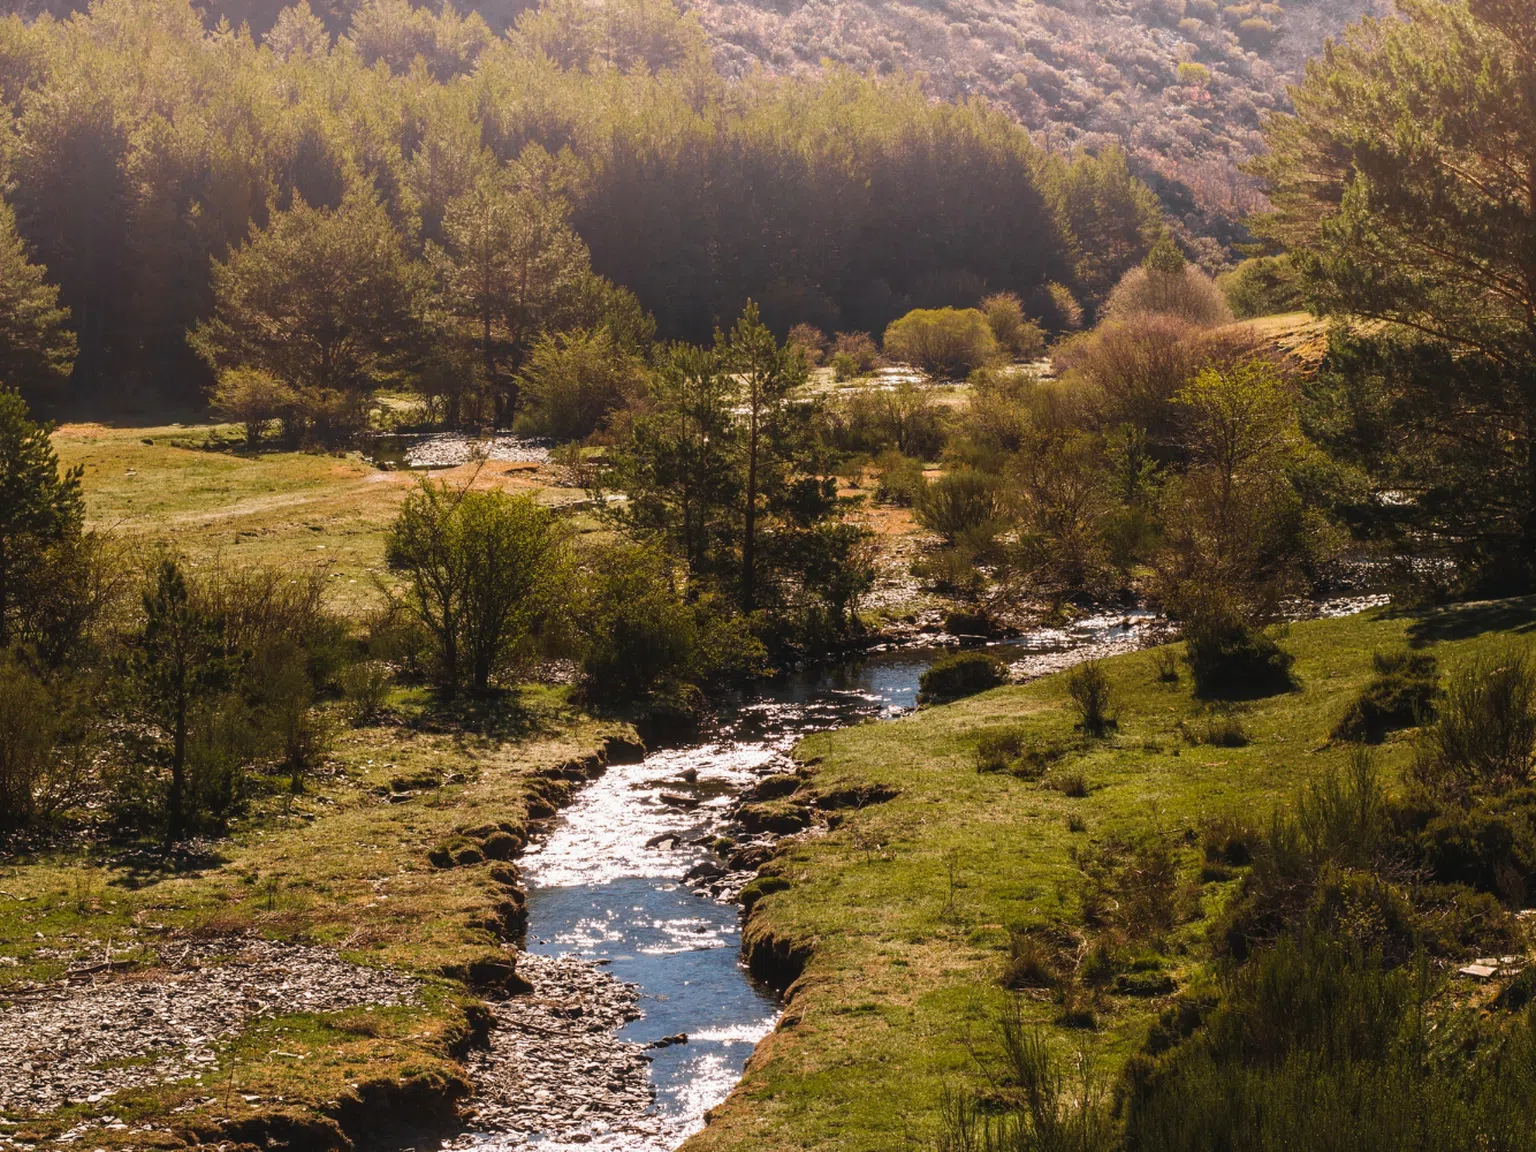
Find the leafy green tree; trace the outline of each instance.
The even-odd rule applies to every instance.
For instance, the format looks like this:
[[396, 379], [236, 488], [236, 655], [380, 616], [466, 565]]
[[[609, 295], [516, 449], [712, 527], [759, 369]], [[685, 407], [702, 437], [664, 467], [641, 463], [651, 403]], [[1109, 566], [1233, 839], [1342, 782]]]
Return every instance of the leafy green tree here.
[[761, 495], [776, 483], [785, 464], [779, 438], [792, 394], [807, 378], [806, 362], [791, 346], [781, 346], [760, 319], [756, 305], [749, 301], [743, 314], [728, 335], [717, 336], [717, 354], [723, 369], [739, 383], [742, 429], [740, 437], [744, 476], [739, 599], [745, 613], [756, 608], [758, 569], [757, 555]]
[[1163, 229], [1162, 211], [1153, 192], [1131, 174], [1124, 150], [1112, 146], [1095, 156], [1084, 153], [1073, 158], [1050, 184], [1052, 199], [1068, 225], [1077, 281], [1090, 301], [1101, 302], [1121, 277], [1145, 257]]
[[977, 309], [915, 309], [890, 324], [885, 331], [883, 343], [887, 354], [907, 362], [937, 378], [959, 378], [995, 360], [999, 354], [999, 346], [985, 315]]
[[58, 304], [58, 289], [47, 281], [45, 269], [31, 261], [16, 228], [15, 214], [9, 205], [0, 200], [0, 384], [33, 394], [66, 378], [73, 367], [77, 343], [67, 327], [69, 311]]
[[187, 787], [188, 745], [201, 701], [225, 686], [234, 667], [223, 618], [206, 605], [176, 559], [164, 558], [148, 577], [142, 596], [143, 624], [128, 641], [128, 675], [142, 712], [170, 744], [161, 751], [170, 774], [166, 800], [166, 844], [173, 844], [185, 834], [188, 822]]
[[628, 496], [625, 502], [615, 506], [615, 513], [628, 530], [644, 540], [656, 539], [681, 556], [693, 575], [702, 576], [721, 569], [717, 557], [733, 538], [730, 511], [741, 489], [733, 458], [735, 389], [714, 351], [687, 345], [672, 345], [660, 350], [645, 406], [634, 415], [614, 454], [611, 483]]
[[541, 329], [557, 326], [572, 312], [589, 272], [589, 252], [569, 224], [569, 208], [561, 197], [543, 194], [530, 184], [541, 177], [549, 159], [535, 154], [524, 159], [516, 172], [481, 176], [470, 190], [449, 203], [442, 223], [443, 245], [429, 250], [429, 260], [437, 274], [440, 306], [458, 336], [478, 356], [481, 387], [492, 399], [497, 427], [509, 427], [517, 415], [519, 394], [517, 371]]
[[14, 392], [0, 390], [0, 651], [13, 641], [18, 616], [24, 608], [22, 594], [50, 549], [81, 535], [84, 511], [80, 484], [84, 468], [78, 467], [61, 474], [56, 454], [50, 441], [52, 427], [31, 422], [25, 402]]
[[1043, 329], [1025, 315], [1022, 303], [1017, 295], [1012, 293], [996, 293], [983, 298], [979, 306], [999, 346], [1015, 361], [1038, 359], [1045, 351], [1045, 337]]
[[[1404, 20], [1362, 21], [1312, 66], [1293, 96], [1295, 113], [1276, 117], [1266, 130], [1271, 152], [1256, 168], [1269, 181], [1275, 212], [1261, 223], [1265, 235], [1290, 251], [1310, 304], [1318, 313], [1378, 320], [1424, 335], [1495, 366], [1508, 383], [1478, 399], [1467, 419], [1495, 425], [1521, 467], [1511, 476], [1520, 536], [1510, 546], [1524, 567], [1524, 588], [1536, 572], [1536, 260], [1536, 210], [1531, 157], [1536, 155], [1536, 9], [1517, 0], [1399, 0]], [[1464, 397], [1441, 393], [1439, 407], [1455, 410]]]
[[466, 679], [476, 692], [487, 692], [494, 676], [505, 669], [560, 605], [563, 582], [565, 535], [552, 515], [529, 498], [495, 491], [460, 490], [426, 480], [404, 503], [385, 545], [387, 562], [405, 577], [405, 602], [436, 640], [443, 686], [452, 693]]
[[352, 192], [336, 210], [317, 209], [298, 199], [291, 210], [274, 212], [270, 223], [213, 268], [214, 316], [196, 327], [189, 338], [194, 348], [218, 371], [250, 367], [293, 390], [316, 433], [323, 436], [347, 429], [376, 387], [399, 376], [413, 354], [416, 334], [419, 278], [386, 211], [372, 194]]
[[618, 346], [608, 328], [543, 335], [535, 345], [521, 374], [520, 390], [524, 398], [524, 415], [518, 426], [533, 434], [565, 441], [581, 439], [600, 429], [610, 414], [639, 396], [643, 383], [643, 366], [633, 354]]
[[1283, 598], [1296, 592], [1304, 565], [1315, 560], [1331, 541], [1325, 525], [1307, 507], [1290, 479], [1290, 469], [1309, 451], [1298, 424], [1295, 397], [1271, 364], [1254, 358], [1227, 370], [1207, 369], [1176, 395], [1189, 467], [1165, 486], [1162, 518], [1166, 542], [1156, 564], [1161, 597], [1175, 615], [1186, 620], [1228, 620], [1245, 627], [1275, 620]]

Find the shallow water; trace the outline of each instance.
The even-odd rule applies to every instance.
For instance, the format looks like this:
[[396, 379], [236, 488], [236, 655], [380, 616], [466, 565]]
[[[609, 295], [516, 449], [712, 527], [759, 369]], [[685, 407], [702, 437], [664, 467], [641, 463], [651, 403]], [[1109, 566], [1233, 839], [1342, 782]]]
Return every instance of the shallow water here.
[[[856, 666], [817, 670], [783, 678], [723, 702], [711, 732], [697, 746], [656, 751], [639, 764], [612, 767], [563, 813], [551, 835], [524, 855], [523, 867], [529, 890], [528, 951], [553, 955], [575, 955], [605, 963], [614, 978], [640, 986], [643, 1016], [622, 1030], [621, 1038], [643, 1044], [686, 1033], [688, 1042], [653, 1049], [654, 1136], [599, 1138], [583, 1145], [649, 1152], [674, 1147], [703, 1124], [704, 1111], [724, 1101], [756, 1043], [771, 1030], [779, 1012], [776, 999], [749, 977], [740, 958], [740, 919], [737, 905], [712, 898], [684, 879], [692, 868], [712, 858], [703, 845], [712, 839], [736, 796], [762, 775], [791, 768], [788, 752], [803, 735], [868, 719], [898, 715], [914, 706], [918, 680], [933, 654], [910, 652], [880, 654]], [[669, 832], [681, 838], [677, 847], [646, 847], [646, 842]], [[698, 803], [693, 809], [666, 802], [663, 795]]]
[[[906, 649], [876, 652], [857, 664], [812, 669], [754, 687], [719, 703], [715, 724], [695, 746], [655, 751], [638, 764], [612, 767], [560, 815], [552, 833], [527, 851], [522, 864], [529, 891], [528, 951], [554, 956], [575, 955], [604, 965], [614, 978], [638, 986], [643, 1016], [624, 1027], [620, 1037], [643, 1045], [684, 1033], [688, 1042], [650, 1050], [654, 1105], [642, 1124], [614, 1133], [549, 1133], [544, 1148], [650, 1152], [671, 1150], [703, 1125], [704, 1112], [726, 1099], [755, 1044], [773, 1028], [779, 1009], [773, 995], [750, 978], [740, 958], [740, 911], [687, 879], [691, 870], [714, 859], [705, 846], [716, 836], [737, 796], [763, 775], [792, 769], [789, 752], [803, 736], [868, 720], [897, 718], [915, 706], [920, 675], [944, 649]], [[1160, 621], [1140, 610], [1096, 616], [988, 647], [1011, 666], [1016, 679], [1032, 678], [1086, 659], [1141, 647]], [[1338, 615], [1372, 606], [1366, 601], [1313, 606], [1310, 614]], [[671, 846], [646, 847], [666, 834], [678, 838]]]

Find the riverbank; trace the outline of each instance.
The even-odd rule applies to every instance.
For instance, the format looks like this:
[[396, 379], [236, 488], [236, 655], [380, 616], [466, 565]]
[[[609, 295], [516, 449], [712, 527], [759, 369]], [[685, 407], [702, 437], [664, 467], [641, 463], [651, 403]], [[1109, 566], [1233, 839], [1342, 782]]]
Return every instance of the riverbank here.
[[[528, 989], [514, 950], [525, 918], [523, 878], [512, 858], [609, 759], [638, 753], [628, 729], [592, 719], [570, 705], [564, 689], [534, 687], [512, 697], [491, 715], [454, 720], [402, 702], [391, 723], [341, 732], [325, 765], [299, 797], [265, 796], [220, 840], [190, 846], [174, 863], [107, 844], [77, 843], [0, 860], [0, 1058], [6, 1069], [0, 1100], [0, 1145], [21, 1147], [60, 1140], [88, 1140], [91, 1147], [172, 1147], [211, 1140], [326, 1149], [378, 1141], [381, 1132], [451, 1130], [472, 1087], [468, 1060], [495, 1023], [484, 1005]], [[558, 993], [559, 973], [541, 980]]]
[[[812, 736], [799, 745], [801, 801], [823, 797], [823, 827], [784, 841], [763, 872], [743, 938], [753, 969], [787, 989], [787, 1006], [778, 1029], [757, 1048], [742, 1082], [686, 1151], [807, 1149], [870, 1152], [929, 1147], [945, 1089], [984, 1087], [981, 1063], [993, 1052], [995, 1013], [1012, 997], [1062, 1052], [1087, 1054], [1100, 1074], [1111, 1079], [1176, 992], [1210, 979], [1205, 926], [1234, 888], [1235, 874], [1202, 868], [1200, 841], [1206, 821], [1232, 811], [1257, 820], [1310, 776], [1344, 762], [1351, 751], [1328, 743], [1328, 732], [1372, 675], [1371, 654], [1413, 641], [1452, 668], [1475, 648], [1503, 643], [1536, 625], [1536, 599], [1405, 615], [1378, 609], [1361, 616], [1294, 624], [1284, 642], [1297, 658], [1298, 692], [1216, 709], [1194, 700], [1186, 671], [1177, 683], [1164, 682], [1156, 652], [1139, 652], [1106, 661], [1120, 722], [1109, 739], [1085, 743], [1075, 731], [1063, 674], [995, 691], [894, 721]], [[1171, 846], [1178, 866], [1181, 916], [1156, 953], [1138, 956], [1090, 1010], [1068, 1013], [1045, 991], [1005, 992], [1001, 980], [1015, 928], [1070, 944], [1083, 926], [1084, 862], [1148, 834]], [[1017, 726], [1029, 747], [1045, 750], [1039, 779], [976, 770], [977, 734]], [[1377, 752], [1380, 766], [1395, 781], [1412, 756], [1411, 736], [1400, 732]], [[826, 797], [865, 797], [863, 805], [827, 804]]]

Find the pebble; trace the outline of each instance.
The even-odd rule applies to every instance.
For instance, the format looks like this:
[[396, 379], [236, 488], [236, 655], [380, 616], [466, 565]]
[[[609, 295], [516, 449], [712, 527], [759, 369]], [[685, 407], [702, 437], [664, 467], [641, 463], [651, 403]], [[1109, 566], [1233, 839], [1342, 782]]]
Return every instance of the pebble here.
[[519, 1148], [536, 1144], [542, 1152], [555, 1152], [563, 1146], [612, 1149], [653, 1149], [660, 1136], [660, 1121], [653, 1116], [654, 1091], [648, 1075], [648, 1059], [639, 1045], [620, 1040], [615, 1033], [625, 1024], [640, 1017], [637, 986], [617, 981], [593, 963], [576, 957], [551, 957], [525, 952], [518, 959], [518, 973], [532, 983], [534, 992], [492, 1005], [495, 1020], [489, 1049], [472, 1054], [468, 1067], [476, 1087], [470, 1131], [444, 1145], [446, 1152], [472, 1149]]
[[302, 1011], [334, 1011], [365, 1006], [406, 1004], [415, 998], [417, 982], [399, 974], [349, 963], [329, 949], [273, 942], [249, 937], [166, 944], [161, 949], [162, 967], [128, 974], [104, 974], [87, 983], [61, 982], [6, 991], [0, 999], [0, 1111], [42, 1114], [74, 1101], [96, 1104], [125, 1089], [195, 1076], [218, 1061], [217, 1049], [254, 1019]]

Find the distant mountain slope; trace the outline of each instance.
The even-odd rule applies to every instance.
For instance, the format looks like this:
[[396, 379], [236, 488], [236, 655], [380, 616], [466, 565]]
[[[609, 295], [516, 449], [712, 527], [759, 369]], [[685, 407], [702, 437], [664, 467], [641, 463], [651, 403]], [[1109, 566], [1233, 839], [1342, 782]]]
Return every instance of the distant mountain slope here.
[[775, 72], [814, 67], [826, 59], [862, 70], [924, 72], [935, 94], [950, 99], [980, 94], [1006, 104], [1053, 149], [1120, 143], [1131, 156], [1136, 170], [1155, 187], [1204, 263], [1216, 266], [1231, 255], [1222, 248], [1240, 235], [1236, 217], [1263, 204], [1257, 188], [1237, 167], [1260, 148], [1262, 115], [1286, 104], [1285, 89], [1325, 41], [1362, 15], [1390, 13], [1391, 0], [1295, 0], [1219, 4], [1214, 0], [926, 0], [686, 0], [718, 44], [718, 60], [728, 74], [742, 74], [759, 65]]

